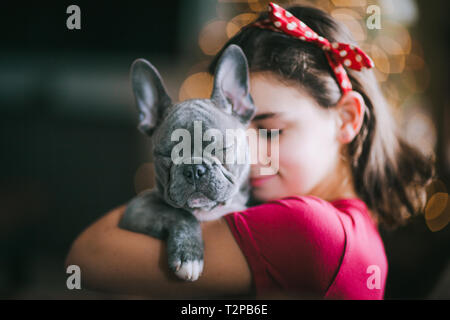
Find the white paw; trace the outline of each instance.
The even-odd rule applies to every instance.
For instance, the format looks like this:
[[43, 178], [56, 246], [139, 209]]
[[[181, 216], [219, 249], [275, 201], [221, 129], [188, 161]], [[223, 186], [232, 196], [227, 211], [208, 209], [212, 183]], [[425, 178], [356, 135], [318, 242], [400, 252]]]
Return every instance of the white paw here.
[[191, 261], [182, 262], [184, 263], [178, 262], [176, 265], [176, 269], [175, 274], [180, 278], [187, 281], [196, 281], [202, 273], [204, 261], [202, 260], [189, 260]]

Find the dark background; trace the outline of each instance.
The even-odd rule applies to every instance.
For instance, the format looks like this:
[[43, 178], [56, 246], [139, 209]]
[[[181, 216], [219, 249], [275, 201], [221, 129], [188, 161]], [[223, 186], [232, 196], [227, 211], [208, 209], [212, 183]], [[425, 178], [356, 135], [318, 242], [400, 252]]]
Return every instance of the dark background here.
[[[0, 5], [0, 285], [0, 298], [97, 298], [105, 295], [84, 290], [74, 292], [66, 289], [63, 262], [71, 243], [82, 230], [106, 212], [135, 196], [135, 174], [139, 166], [149, 160], [149, 141], [136, 130], [136, 113], [127, 74], [132, 61], [143, 56], [157, 66], [174, 98], [189, 69], [201, 56], [196, 36], [202, 23], [210, 18], [199, 9], [215, 5], [216, 1], [177, 1], [127, 1], [119, 4], [101, 1], [6, 3]], [[450, 226], [438, 232], [431, 232], [420, 215], [407, 226], [394, 231], [382, 231], [390, 264], [385, 298], [424, 298], [449, 296]], [[418, 33], [425, 49], [432, 76], [427, 94], [433, 103], [433, 111], [439, 135], [436, 148], [439, 174], [445, 185], [450, 186], [448, 160], [445, 156], [449, 151], [449, 107], [448, 57], [450, 36], [445, 1], [419, 2], [421, 28]], [[80, 5], [82, 29], [70, 31], [66, 27], [66, 8], [72, 4]]]

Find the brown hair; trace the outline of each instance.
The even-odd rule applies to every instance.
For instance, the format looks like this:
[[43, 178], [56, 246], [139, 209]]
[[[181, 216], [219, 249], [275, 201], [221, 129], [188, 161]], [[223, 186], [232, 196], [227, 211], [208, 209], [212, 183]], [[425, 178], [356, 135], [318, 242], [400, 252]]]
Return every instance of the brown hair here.
[[[372, 70], [355, 71], [348, 69], [347, 72], [352, 84], [353, 90], [361, 94], [367, 106], [362, 127], [355, 139], [347, 146], [347, 156], [350, 162], [355, 189], [358, 195], [376, 215], [377, 219], [386, 227], [395, 227], [404, 223], [408, 218], [424, 209], [426, 202], [426, 187], [434, 176], [434, 159], [429, 159], [402, 138], [376, 80]], [[314, 98], [322, 107], [331, 108], [338, 102], [341, 96], [340, 90], [325, 56], [320, 48], [312, 44], [301, 41], [288, 35], [252, 26], [246, 26], [227, 42], [214, 58], [208, 68], [209, 73], [213, 76], [218, 59], [226, 47], [231, 44], [239, 45], [247, 57], [250, 72], [269, 71], [285, 83], [293, 83], [300, 86]], [[316, 8], [300, 6], [291, 6], [286, 9], [309, 26], [313, 30], [331, 42], [336, 41], [357, 45], [348, 30], [326, 13]], [[262, 12], [256, 21], [268, 18], [267, 12]]]

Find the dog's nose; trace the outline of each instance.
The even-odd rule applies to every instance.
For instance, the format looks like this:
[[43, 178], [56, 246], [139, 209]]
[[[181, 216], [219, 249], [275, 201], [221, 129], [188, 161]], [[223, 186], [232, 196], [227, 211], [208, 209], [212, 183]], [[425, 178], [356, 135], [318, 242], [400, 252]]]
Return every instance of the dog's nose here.
[[195, 179], [196, 180], [200, 179], [202, 176], [206, 174], [207, 170], [206, 166], [202, 164], [186, 164], [183, 169], [183, 174], [187, 180], [188, 182], [193, 183]]

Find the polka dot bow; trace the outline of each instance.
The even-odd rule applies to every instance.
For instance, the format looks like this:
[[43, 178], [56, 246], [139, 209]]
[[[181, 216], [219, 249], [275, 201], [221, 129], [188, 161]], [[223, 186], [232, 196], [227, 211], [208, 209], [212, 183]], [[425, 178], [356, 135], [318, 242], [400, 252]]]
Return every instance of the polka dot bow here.
[[373, 68], [374, 64], [370, 57], [359, 48], [348, 44], [336, 42], [330, 43], [325, 37], [320, 36], [292, 14], [277, 4], [270, 2], [268, 6], [269, 15], [270, 19], [258, 21], [250, 25], [273, 30], [273, 31], [280, 32], [290, 35], [304, 41], [312, 43], [322, 48], [339, 85], [343, 93], [347, 92], [352, 90], [352, 86], [344, 67], [343, 66], [359, 71], [364, 67], [369, 68]]

